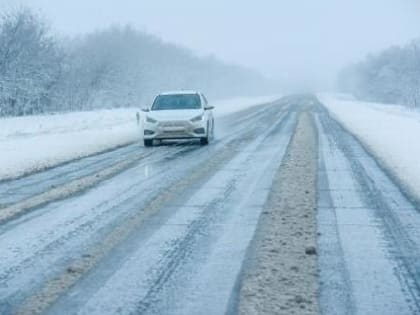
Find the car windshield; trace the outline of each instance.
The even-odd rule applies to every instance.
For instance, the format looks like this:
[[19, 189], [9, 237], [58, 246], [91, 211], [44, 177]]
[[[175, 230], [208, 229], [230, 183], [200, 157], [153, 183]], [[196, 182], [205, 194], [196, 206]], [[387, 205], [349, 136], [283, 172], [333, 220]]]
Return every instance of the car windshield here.
[[181, 94], [179, 95], [161, 95], [157, 96], [152, 106], [151, 110], [173, 110], [194, 109], [201, 109], [201, 103], [200, 98], [198, 94]]

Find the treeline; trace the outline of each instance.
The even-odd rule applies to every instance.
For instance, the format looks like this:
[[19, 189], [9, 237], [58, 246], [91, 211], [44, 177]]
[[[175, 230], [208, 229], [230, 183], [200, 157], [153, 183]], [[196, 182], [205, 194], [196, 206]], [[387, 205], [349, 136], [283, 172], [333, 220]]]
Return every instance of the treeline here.
[[194, 89], [201, 90], [213, 98], [255, 94], [268, 92], [268, 82], [256, 72], [237, 66], [225, 64], [212, 57], [198, 58], [187, 49], [163, 42], [156, 37], [138, 31], [130, 27], [113, 27], [71, 39], [60, 39], [55, 36], [45, 21], [32, 11], [27, 9], [22, 9], [2, 15], [0, 22], [0, 116], [15, 116], [57, 111], [67, 111], [130, 106], [138, 106], [148, 103], [158, 91], [177, 89]]
[[369, 56], [366, 60], [357, 64], [347, 67], [338, 75], [338, 88], [343, 92], [350, 93], [359, 98], [374, 101], [386, 103], [397, 103], [406, 105], [412, 107], [420, 107], [420, 40], [417, 40], [404, 47], [392, 47], [378, 54]]

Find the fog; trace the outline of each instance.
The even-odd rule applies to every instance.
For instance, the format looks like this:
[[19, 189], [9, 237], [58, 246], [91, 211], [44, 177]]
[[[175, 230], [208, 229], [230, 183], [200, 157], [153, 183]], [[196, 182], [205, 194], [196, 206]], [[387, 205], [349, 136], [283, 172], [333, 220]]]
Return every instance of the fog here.
[[415, 0], [353, 0], [349, 1], [331, 0], [265, 0], [261, 1], [243, 0], [205, 0], [201, 1], [185, 0], [172, 1], [166, 0], [145, 1], [131, 0], [71, 0], [0, 0], [3, 8], [10, 6], [25, 5], [38, 10], [49, 19], [54, 29], [65, 35], [73, 35], [89, 32], [115, 24], [123, 25], [130, 24], [139, 29], [157, 35], [164, 40], [182, 45], [189, 48], [199, 55], [214, 55], [226, 62], [240, 64], [257, 70], [268, 77], [288, 82], [289, 84], [316, 89], [327, 88], [331, 86], [337, 71], [345, 65], [359, 60], [368, 54], [396, 44], [404, 44], [420, 36], [420, 3]]

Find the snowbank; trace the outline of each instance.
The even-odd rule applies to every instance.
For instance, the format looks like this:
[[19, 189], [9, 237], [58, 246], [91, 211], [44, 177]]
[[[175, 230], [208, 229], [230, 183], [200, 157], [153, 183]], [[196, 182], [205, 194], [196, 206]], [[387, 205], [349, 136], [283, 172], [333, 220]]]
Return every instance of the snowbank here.
[[402, 106], [363, 102], [345, 99], [332, 95], [327, 95], [323, 94], [318, 96], [319, 100], [325, 105], [334, 118], [341, 122], [346, 128], [360, 139], [381, 160], [382, 164], [392, 172], [419, 201], [420, 199], [420, 143], [419, 139], [420, 133], [420, 112]]
[[[136, 112], [142, 113], [138, 108], [125, 108], [123, 109], [101, 110], [86, 112], [79, 112], [62, 114], [33, 116], [0, 119], [0, 179], [17, 177], [27, 173], [43, 169], [68, 161], [141, 140], [141, 125], [137, 127]], [[222, 116], [251, 106], [269, 102], [279, 98], [275, 96], [248, 98], [237, 98], [212, 102], [212, 105], [216, 106], [215, 115]]]
[[51, 115], [21, 117], [0, 119], [0, 179], [15, 177], [84, 156], [136, 141], [139, 137], [140, 133], [136, 123], [136, 108], [101, 110], [89, 112], [81, 112]]

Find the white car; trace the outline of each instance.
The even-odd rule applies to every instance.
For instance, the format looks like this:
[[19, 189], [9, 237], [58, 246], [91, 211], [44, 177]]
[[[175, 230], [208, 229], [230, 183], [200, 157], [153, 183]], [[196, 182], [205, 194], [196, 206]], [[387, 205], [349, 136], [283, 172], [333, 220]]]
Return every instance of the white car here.
[[201, 145], [206, 145], [214, 136], [214, 127], [213, 106], [209, 105], [207, 100], [203, 94], [195, 91], [178, 91], [174, 92], [168, 92], [157, 95], [150, 109], [148, 108], [142, 110], [146, 112], [144, 120], [144, 146], [153, 146], [153, 140], [182, 139], [188, 139], [195, 138], [200, 140]]

